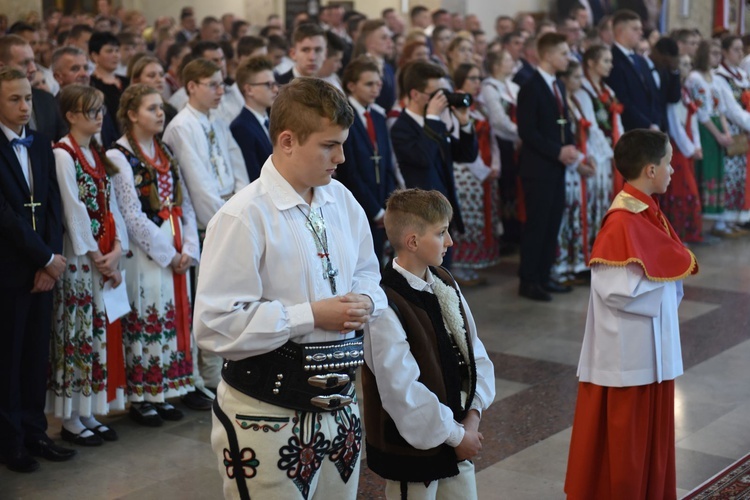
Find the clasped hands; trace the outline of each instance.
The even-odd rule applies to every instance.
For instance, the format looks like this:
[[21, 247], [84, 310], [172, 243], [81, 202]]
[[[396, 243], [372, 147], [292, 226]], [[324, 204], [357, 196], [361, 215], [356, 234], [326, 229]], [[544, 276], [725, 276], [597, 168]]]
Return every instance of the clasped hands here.
[[373, 311], [373, 302], [368, 296], [351, 292], [347, 294], [318, 301], [311, 303], [314, 320], [314, 326], [324, 330], [337, 331], [343, 334], [355, 330], [359, 330], [368, 322]]

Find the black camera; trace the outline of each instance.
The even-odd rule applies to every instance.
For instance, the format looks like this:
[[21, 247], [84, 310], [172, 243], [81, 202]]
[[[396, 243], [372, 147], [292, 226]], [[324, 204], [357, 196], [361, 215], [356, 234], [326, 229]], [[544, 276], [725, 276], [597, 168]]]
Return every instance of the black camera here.
[[458, 93], [444, 92], [447, 99], [449, 106], [456, 108], [466, 108], [471, 106], [473, 102], [473, 98], [470, 94], [462, 93]]

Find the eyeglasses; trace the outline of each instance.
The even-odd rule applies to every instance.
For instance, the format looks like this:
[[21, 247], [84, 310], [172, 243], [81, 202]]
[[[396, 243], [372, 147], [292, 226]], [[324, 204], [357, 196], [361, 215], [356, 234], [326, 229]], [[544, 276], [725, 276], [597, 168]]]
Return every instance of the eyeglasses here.
[[248, 83], [248, 85], [253, 86], [264, 86], [270, 90], [271, 89], [280, 87], [279, 86], [279, 84], [275, 81], [267, 81], [269, 82]]
[[85, 110], [79, 110], [75, 112], [81, 113], [85, 117], [90, 120], [95, 120], [101, 112], [102, 116], [107, 114], [107, 107], [103, 105], [98, 108], [95, 108], [84, 111]]
[[226, 89], [226, 85], [224, 83], [210, 82], [196, 82], [200, 85], [204, 85], [208, 87], [211, 91], [216, 92], [220, 89], [223, 91]]

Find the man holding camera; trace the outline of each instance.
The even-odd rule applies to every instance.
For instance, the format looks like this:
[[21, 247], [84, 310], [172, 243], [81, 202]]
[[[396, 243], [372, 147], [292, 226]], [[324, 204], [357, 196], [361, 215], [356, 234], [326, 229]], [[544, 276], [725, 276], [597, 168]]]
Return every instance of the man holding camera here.
[[[407, 104], [391, 129], [392, 144], [406, 187], [440, 191], [451, 203], [454, 213], [451, 229], [463, 233], [463, 224], [457, 199], [453, 171], [453, 161], [474, 162], [478, 153], [478, 144], [464, 95], [449, 94], [441, 88], [441, 80], [445, 75], [442, 69], [432, 63], [417, 61], [404, 67], [403, 84], [405, 93], [408, 97]], [[449, 108], [458, 122], [458, 134], [448, 128], [440, 117]], [[450, 267], [450, 248], [443, 262], [443, 267]], [[449, 98], [454, 102], [449, 105]]]

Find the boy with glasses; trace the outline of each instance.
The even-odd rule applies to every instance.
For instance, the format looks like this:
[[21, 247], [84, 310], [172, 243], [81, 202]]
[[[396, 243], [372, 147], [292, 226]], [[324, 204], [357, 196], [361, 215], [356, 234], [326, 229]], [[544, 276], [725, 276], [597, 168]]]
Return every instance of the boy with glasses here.
[[273, 66], [270, 60], [262, 55], [250, 59], [237, 70], [237, 84], [244, 97], [245, 104], [239, 114], [231, 123], [230, 130], [234, 138], [241, 149], [250, 183], [259, 177], [261, 168], [273, 151], [269, 133], [269, 118], [268, 111], [271, 107], [278, 93], [278, 85], [274, 79]]

